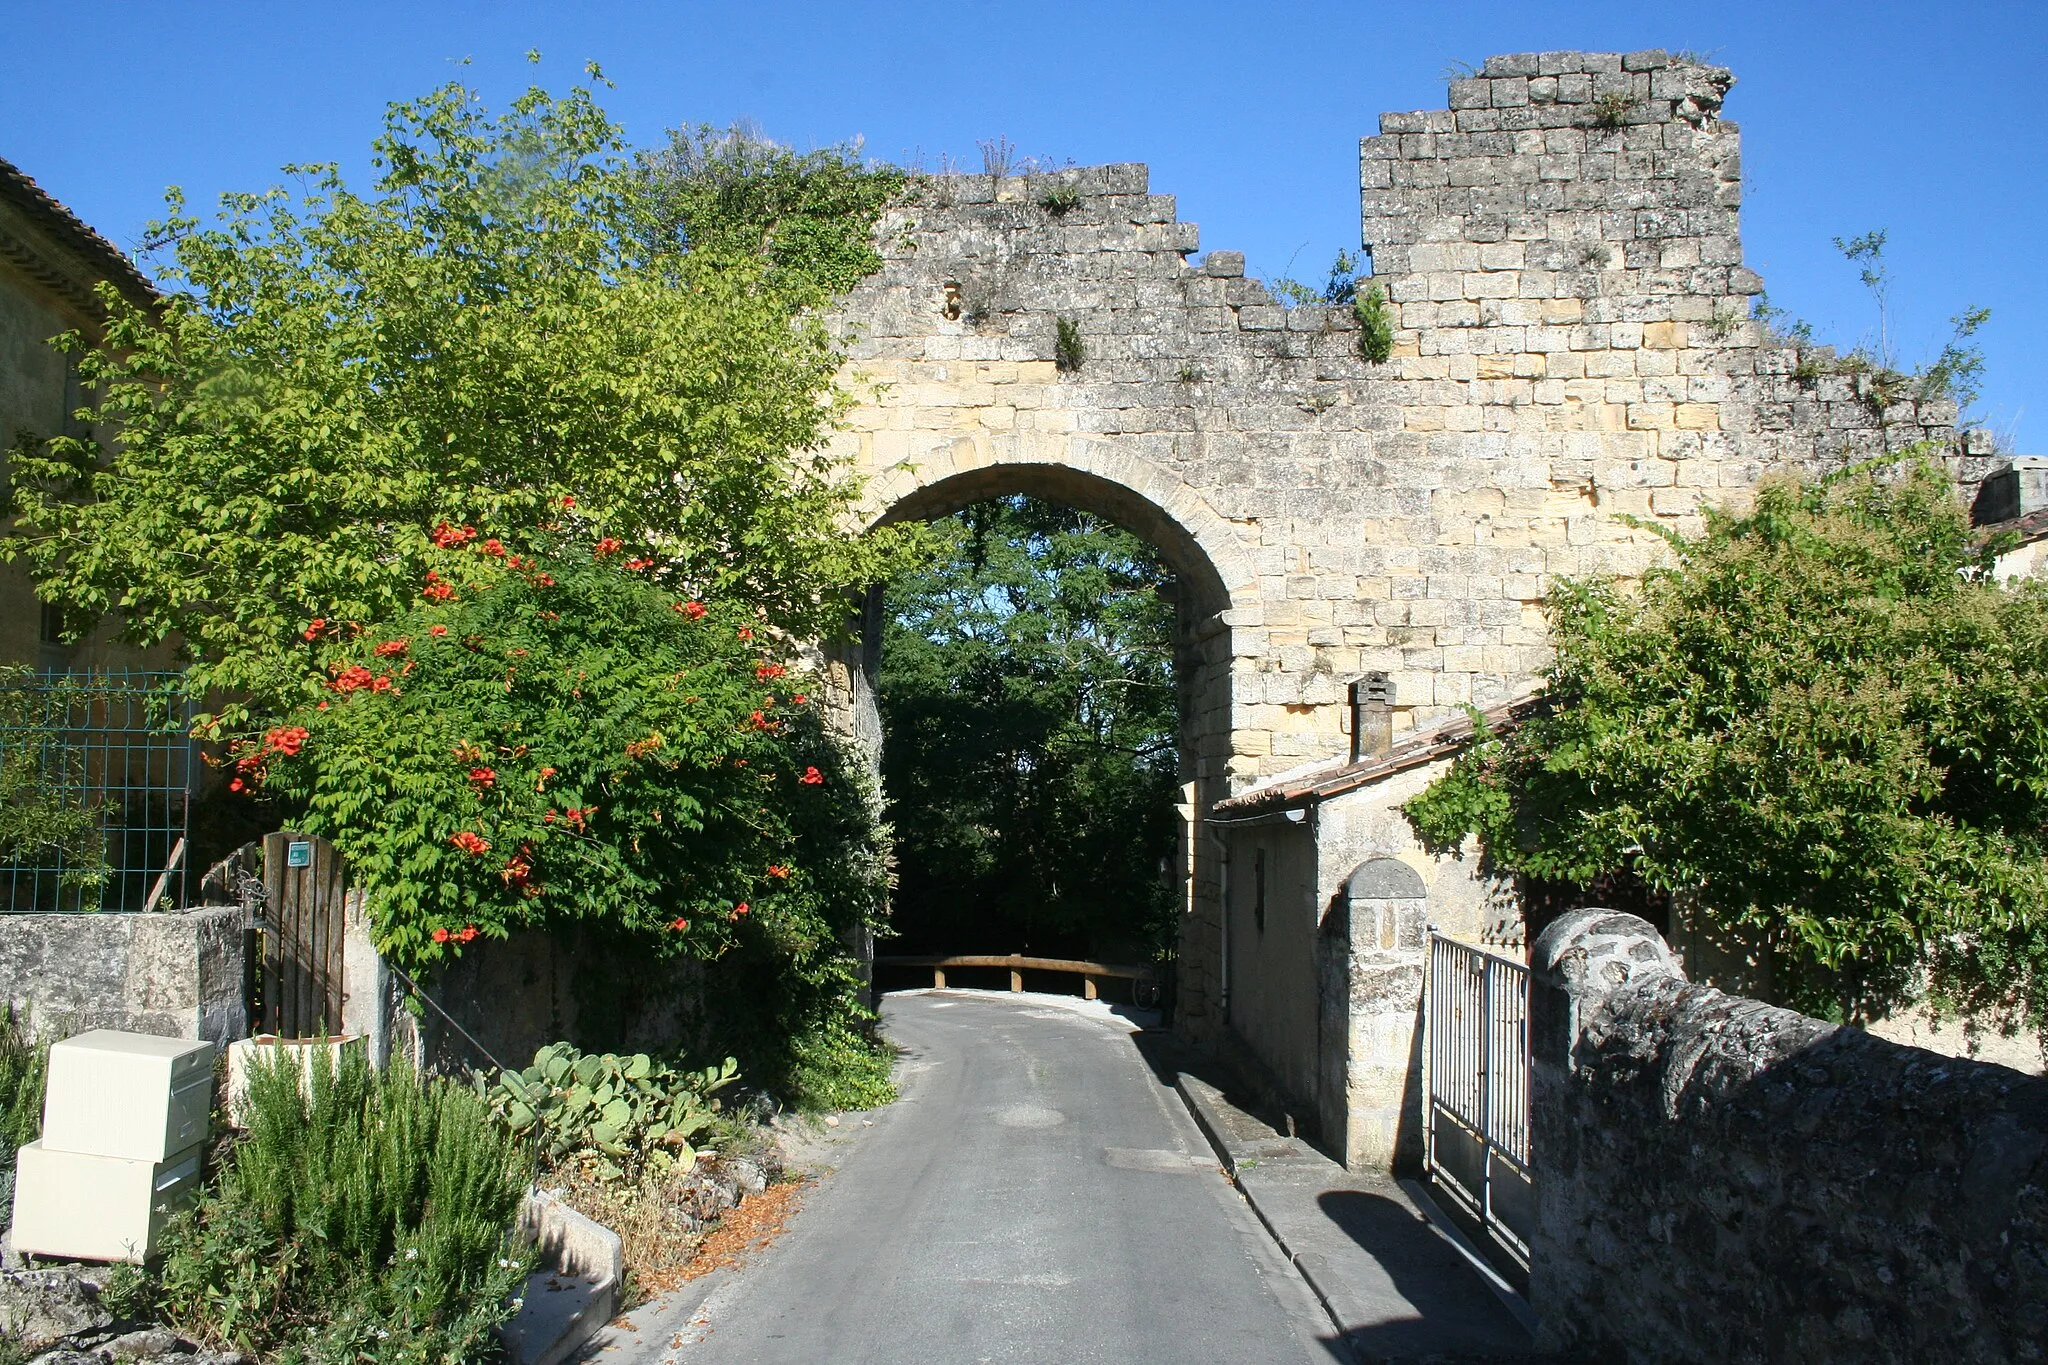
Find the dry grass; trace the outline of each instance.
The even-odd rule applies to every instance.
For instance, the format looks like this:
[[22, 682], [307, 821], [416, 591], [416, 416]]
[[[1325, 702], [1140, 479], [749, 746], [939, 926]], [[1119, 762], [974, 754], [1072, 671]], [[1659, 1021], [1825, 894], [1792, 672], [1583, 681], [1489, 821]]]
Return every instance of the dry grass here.
[[737, 1264], [746, 1251], [766, 1245], [783, 1228], [783, 1221], [793, 1209], [799, 1183], [774, 1184], [729, 1210], [709, 1187], [704, 1168], [643, 1171], [638, 1181], [600, 1179], [591, 1169], [571, 1163], [549, 1173], [543, 1183], [561, 1188], [563, 1199], [578, 1211], [619, 1233], [636, 1298], [663, 1293], [718, 1267]]

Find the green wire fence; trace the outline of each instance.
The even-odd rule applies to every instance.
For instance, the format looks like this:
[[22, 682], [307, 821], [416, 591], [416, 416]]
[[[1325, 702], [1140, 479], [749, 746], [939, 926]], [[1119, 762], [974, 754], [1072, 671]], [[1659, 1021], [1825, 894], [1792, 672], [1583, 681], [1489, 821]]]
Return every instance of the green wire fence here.
[[191, 795], [196, 783], [196, 745], [188, 736], [194, 709], [180, 673], [136, 670], [49, 673], [0, 669], [0, 825], [0, 912], [31, 912], [156, 909], [185, 906]]

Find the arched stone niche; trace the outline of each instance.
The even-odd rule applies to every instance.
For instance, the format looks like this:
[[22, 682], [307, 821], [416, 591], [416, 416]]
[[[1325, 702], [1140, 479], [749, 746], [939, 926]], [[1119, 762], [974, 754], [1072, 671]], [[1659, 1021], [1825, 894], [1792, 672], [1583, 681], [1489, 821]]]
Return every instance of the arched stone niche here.
[[1398, 859], [1382, 857], [1364, 861], [1351, 873], [1345, 885], [1355, 949], [1384, 951], [1421, 950], [1427, 914], [1427, 888], [1416, 870]]

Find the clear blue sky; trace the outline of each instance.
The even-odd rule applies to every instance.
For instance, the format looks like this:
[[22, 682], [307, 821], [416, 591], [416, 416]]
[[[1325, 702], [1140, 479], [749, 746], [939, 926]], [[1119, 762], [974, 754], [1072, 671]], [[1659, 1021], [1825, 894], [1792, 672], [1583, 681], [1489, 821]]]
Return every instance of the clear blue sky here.
[[1874, 311], [1829, 239], [1888, 228], [1901, 359], [1914, 363], [1938, 350], [1949, 316], [1971, 302], [1993, 307], [1982, 417], [2028, 452], [2048, 452], [2048, 1], [2040, 0], [1719, 0], [1670, 5], [1649, 0], [1425, 0], [1227, 5], [1206, 0], [877, 3], [429, 0], [280, 5], [0, 0], [0, 151], [124, 248], [177, 183], [201, 206], [222, 190], [263, 188], [285, 161], [337, 160], [360, 175], [385, 104], [459, 76], [497, 104], [535, 78], [522, 54], [540, 48], [539, 80], [562, 89], [595, 59], [618, 85], [605, 100], [636, 142], [655, 142], [668, 125], [753, 118], [767, 134], [802, 146], [862, 135], [875, 156], [978, 163], [977, 140], [1002, 134], [1024, 152], [1078, 163], [1149, 161], [1155, 191], [1178, 194], [1182, 218], [1201, 223], [1204, 247], [1244, 249], [1257, 273], [1318, 276], [1339, 246], [1357, 246], [1356, 142], [1382, 111], [1442, 107], [1446, 67], [1496, 53], [1550, 48], [1688, 48], [1733, 67], [1739, 79], [1725, 112], [1745, 128], [1746, 252], [1777, 303], [1815, 323], [1821, 338], [1851, 345], [1874, 329]]

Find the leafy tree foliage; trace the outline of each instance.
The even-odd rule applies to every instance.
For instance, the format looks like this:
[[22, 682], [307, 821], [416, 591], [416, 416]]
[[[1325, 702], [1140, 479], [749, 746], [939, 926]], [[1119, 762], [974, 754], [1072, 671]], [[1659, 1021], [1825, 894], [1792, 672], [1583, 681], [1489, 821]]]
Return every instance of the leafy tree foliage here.
[[865, 162], [856, 143], [801, 153], [773, 142], [741, 124], [723, 131], [706, 126], [672, 130], [667, 147], [640, 155], [639, 163], [651, 189], [654, 241], [663, 248], [682, 247], [725, 257], [751, 257], [765, 261], [773, 282], [814, 302], [847, 290], [882, 264], [872, 238], [877, 219], [908, 178], [899, 168]]
[[[90, 417], [117, 433], [110, 446], [63, 436], [15, 452], [17, 531], [0, 549], [27, 558], [44, 591], [83, 624], [118, 610], [131, 639], [183, 641], [199, 688], [224, 690], [228, 723], [294, 703], [310, 692], [300, 631], [306, 619], [393, 622], [409, 607], [427, 570], [449, 566], [431, 528], [476, 523], [512, 539], [550, 522], [566, 495], [593, 526], [658, 562], [661, 581], [693, 597], [749, 601], [790, 631], [827, 632], [843, 619], [843, 587], [887, 572], [890, 537], [849, 538], [837, 523], [852, 486], [821, 446], [843, 400], [830, 387], [839, 359], [822, 325], [804, 311], [816, 290], [780, 261], [807, 248], [793, 239], [782, 254], [743, 249], [745, 233], [698, 230], [688, 244], [659, 229], [679, 182], [651, 178], [626, 159], [618, 130], [584, 88], [558, 99], [535, 89], [494, 118], [467, 89], [453, 84], [389, 112], [370, 193], [351, 191], [332, 165], [292, 168], [300, 187], [224, 196], [219, 222], [206, 227], [173, 194], [169, 218], [154, 227], [166, 299], [158, 310], [137, 309], [106, 293], [112, 319], [102, 344], [67, 338], [99, 400]], [[872, 230], [878, 199], [833, 200], [857, 235]]]
[[1864, 468], [1812, 485], [1781, 477], [1763, 484], [1751, 515], [1713, 517], [1699, 539], [1671, 538], [1676, 562], [1647, 576], [1638, 595], [1603, 580], [1560, 582], [1547, 605], [1556, 657], [1547, 674], [1554, 710], [1502, 735], [1482, 738], [1406, 810], [1419, 835], [1440, 852], [1475, 834], [1496, 867], [1575, 883], [1626, 870], [1764, 951], [1779, 996], [1815, 1012], [1853, 1018], [1883, 1014], [1925, 985], [1934, 1004], [2038, 1028], [2048, 1016], [2048, 849], [2048, 587], [1993, 581], [1991, 548], [1975, 542], [1948, 475], [1932, 463], [1913, 463], [1885, 478]]
[[754, 142], [689, 162], [635, 163], [590, 91], [529, 92], [500, 117], [455, 84], [389, 110], [369, 191], [351, 189], [332, 165], [291, 168], [296, 188], [225, 196], [217, 222], [203, 225], [175, 195], [156, 233], [162, 306], [138, 310], [110, 293], [104, 340], [69, 337], [110, 442], [58, 437], [16, 451], [16, 532], [1, 544], [80, 623], [118, 612], [130, 639], [182, 645], [210, 737], [236, 736], [234, 785], [283, 799], [340, 846], [364, 885], [382, 951], [414, 971], [520, 927], [578, 922], [630, 954], [687, 953], [725, 963], [706, 987], [752, 1075], [803, 1101], [887, 1091], [887, 1063], [864, 1035], [844, 937], [879, 913], [886, 842], [877, 795], [794, 699], [790, 640], [827, 637], [845, 624], [847, 585], [878, 581], [898, 563], [905, 533], [846, 534], [855, 480], [823, 447], [847, 400], [832, 385], [841, 358], [815, 306], [874, 258], [867, 239], [898, 177], [831, 154], [800, 158]]
[[1163, 952], [1171, 934], [1160, 864], [1172, 851], [1178, 717], [1173, 675], [1171, 577], [1147, 544], [1095, 516], [1029, 498], [1013, 497], [976, 505], [936, 524], [937, 561], [890, 582], [881, 679], [884, 777], [901, 845], [893, 921], [910, 942], [954, 951]]

